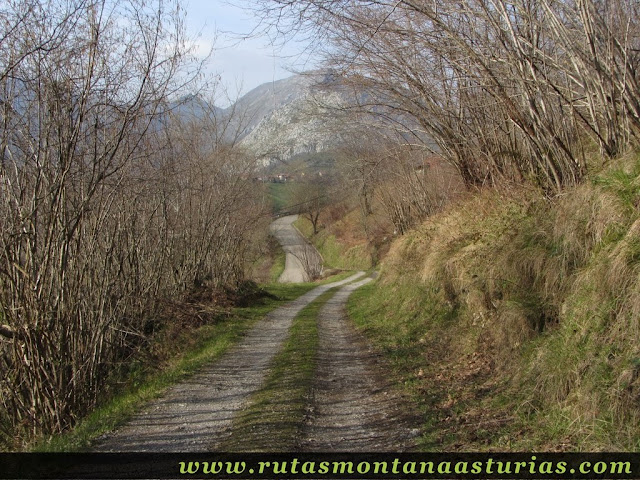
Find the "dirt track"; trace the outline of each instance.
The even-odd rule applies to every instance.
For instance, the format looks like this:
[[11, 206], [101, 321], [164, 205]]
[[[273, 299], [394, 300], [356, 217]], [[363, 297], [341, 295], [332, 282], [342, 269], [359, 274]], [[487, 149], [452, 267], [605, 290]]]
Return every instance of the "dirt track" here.
[[293, 319], [302, 308], [330, 288], [347, 283], [362, 276], [362, 271], [342, 281], [320, 286], [287, 305], [274, 310], [255, 326], [240, 343], [213, 365], [186, 381], [175, 385], [161, 398], [152, 402], [140, 413], [120, 429], [102, 440], [95, 448], [100, 451], [200, 451], [215, 450], [217, 445], [229, 435], [234, 415], [244, 407], [250, 395], [259, 389], [268, 370], [269, 364], [284, 340]]
[[322, 263], [322, 258], [315, 248], [309, 244], [293, 225], [293, 223], [298, 217], [298, 215], [290, 215], [275, 220], [271, 225], [271, 232], [278, 240], [286, 254], [285, 265], [285, 269], [279, 278], [279, 282], [284, 283], [297, 283], [309, 281], [308, 271], [320, 271]]
[[384, 375], [384, 367], [379, 356], [372, 351], [365, 340], [352, 326], [345, 311], [347, 298], [355, 289], [372, 280], [367, 278], [343, 287], [325, 304], [318, 317], [319, 345], [318, 366], [311, 410], [300, 447], [304, 451], [318, 451], [322, 452], [337, 451], [361, 452], [386, 451], [407, 451], [415, 448], [419, 424], [408, 406], [408, 402], [397, 394], [389, 381]]
[[[371, 280], [361, 278], [364, 274], [359, 272], [344, 280], [317, 287], [289, 304], [273, 311], [262, 320], [233, 348], [218, 361], [190, 379], [174, 386], [162, 397], [150, 403], [128, 423], [115, 432], [104, 437], [94, 449], [98, 451], [215, 451], [230, 434], [234, 418], [246, 406], [252, 394], [261, 388], [272, 360], [287, 337], [292, 321], [299, 311], [320, 295], [333, 287], [344, 286], [323, 306], [318, 319], [319, 344], [317, 373], [307, 419], [299, 446], [302, 451], [403, 451], [413, 449], [418, 432], [407, 401], [394, 393], [379, 357], [371, 351], [363, 337], [354, 330], [345, 312], [346, 299], [357, 288]], [[291, 216], [276, 221], [273, 230], [285, 249], [298, 241], [292, 233]], [[298, 267], [292, 266], [286, 279], [293, 282], [300, 274]]]

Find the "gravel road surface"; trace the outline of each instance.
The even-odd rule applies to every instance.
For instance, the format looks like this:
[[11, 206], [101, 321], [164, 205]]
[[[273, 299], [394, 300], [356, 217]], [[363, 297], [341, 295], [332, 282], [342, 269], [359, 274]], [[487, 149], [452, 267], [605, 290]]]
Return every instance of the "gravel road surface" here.
[[279, 282], [284, 283], [295, 283], [306, 282], [310, 280], [308, 273], [310, 271], [321, 271], [322, 263], [322, 258], [314, 247], [309, 244], [300, 233], [292, 224], [298, 217], [298, 215], [290, 215], [275, 220], [271, 225], [271, 232], [277, 239], [282, 246], [286, 254], [285, 269], [279, 278]]
[[[363, 336], [356, 332], [345, 311], [346, 300], [353, 291], [371, 280], [359, 272], [346, 279], [317, 287], [294, 301], [273, 311], [254, 326], [242, 340], [219, 360], [191, 378], [172, 387], [160, 398], [151, 402], [125, 425], [100, 439], [95, 447], [96, 451], [117, 452], [143, 451], [164, 452], [215, 451], [231, 433], [234, 417], [246, 407], [252, 394], [258, 391], [263, 384], [273, 359], [287, 337], [293, 318], [307, 305], [330, 288], [342, 286], [322, 308], [318, 317], [319, 344], [318, 365], [308, 417], [303, 427], [303, 436], [298, 447], [303, 451], [403, 451], [413, 449], [419, 432], [415, 426], [419, 424], [407, 401], [393, 390], [383, 360], [371, 350]], [[306, 280], [305, 268], [300, 260], [305, 256], [321, 262], [320, 254], [299, 253], [309, 246], [292, 224], [297, 216], [287, 216], [273, 222], [272, 231], [287, 253], [286, 267], [280, 281], [297, 282]]]
[[348, 297], [354, 290], [372, 279], [368, 278], [342, 287], [325, 305], [320, 312], [318, 320], [319, 342], [318, 364], [312, 402], [300, 450], [325, 452], [336, 451], [363, 452], [386, 451], [407, 451], [415, 448], [420, 424], [408, 401], [395, 392], [385, 372], [386, 368], [379, 355], [373, 352], [364, 338], [354, 328], [346, 313], [345, 308]]

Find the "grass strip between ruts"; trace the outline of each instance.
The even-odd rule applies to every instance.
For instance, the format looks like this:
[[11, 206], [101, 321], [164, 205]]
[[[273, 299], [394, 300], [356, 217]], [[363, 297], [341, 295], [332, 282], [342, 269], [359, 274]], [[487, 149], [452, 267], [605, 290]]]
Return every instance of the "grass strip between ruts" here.
[[320, 310], [340, 287], [334, 287], [320, 296], [307, 306], [295, 317], [287, 339], [281, 350], [274, 359], [270, 371], [263, 387], [253, 395], [249, 402], [249, 406], [234, 420], [232, 434], [221, 446], [222, 451], [293, 451], [299, 440], [311, 394], [316, 367], [318, 340], [317, 318]]

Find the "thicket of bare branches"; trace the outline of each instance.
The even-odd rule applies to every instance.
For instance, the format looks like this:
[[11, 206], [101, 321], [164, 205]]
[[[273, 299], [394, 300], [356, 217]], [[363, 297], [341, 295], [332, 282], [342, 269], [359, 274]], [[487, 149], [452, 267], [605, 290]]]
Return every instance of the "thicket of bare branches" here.
[[345, 144], [341, 152], [341, 167], [345, 184], [357, 195], [364, 224], [367, 230], [367, 217], [375, 212], [374, 205], [379, 205], [386, 218], [390, 221], [396, 234], [402, 234], [442, 208], [464, 189], [461, 180], [454, 168], [446, 165], [439, 156], [430, 155], [422, 148], [399, 144], [397, 138], [385, 138], [379, 131], [375, 138], [363, 134], [351, 143]]
[[173, 111], [175, 95], [193, 78], [179, 5], [173, 1], [113, 0], [12, 0], [4, 3], [0, 15], [0, 327], [0, 433], [9, 438], [62, 430], [95, 404], [112, 369], [139, 343], [144, 324], [158, 309], [158, 299], [176, 295], [194, 286], [235, 284], [242, 279], [248, 239], [259, 213], [251, 180], [251, 163], [236, 150], [221, 143], [214, 116], [203, 115], [191, 121]]
[[360, 88], [371, 93], [362, 106], [384, 115], [404, 115], [413, 118], [419, 127], [413, 129], [417, 139], [428, 137], [437, 144], [439, 152], [457, 167], [468, 185], [477, 185], [528, 181], [552, 192], [580, 181], [587, 169], [585, 151], [595, 143], [605, 157], [614, 157], [637, 141], [640, 130], [640, 89], [638, 70], [640, 55], [640, 32], [637, 2], [626, 0], [471, 0], [436, 2], [429, 0], [360, 0], [345, 2], [337, 0], [259, 0], [257, 8], [268, 28], [301, 34], [328, 45], [326, 52], [328, 62]]
[[326, 174], [322, 176], [310, 174], [303, 180], [298, 180], [290, 185], [290, 201], [294, 204], [293, 211], [303, 216], [308, 219], [312, 226], [314, 235], [319, 232], [320, 220], [321, 214], [331, 205], [336, 202], [338, 198], [337, 191], [337, 182], [332, 176]]

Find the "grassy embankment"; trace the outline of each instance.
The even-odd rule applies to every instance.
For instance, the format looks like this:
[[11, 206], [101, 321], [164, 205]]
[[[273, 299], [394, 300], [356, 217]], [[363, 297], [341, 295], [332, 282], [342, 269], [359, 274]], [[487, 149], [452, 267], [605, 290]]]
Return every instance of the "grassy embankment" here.
[[[248, 306], [229, 308], [222, 312], [214, 306], [200, 305], [202, 309], [212, 308], [215, 319], [212, 323], [193, 329], [185, 329], [179, 333], [177, 337], [165, 338], [165, 342], [159, 342], [154, 353], [154, 359], [144, 358], [135, 361], [137, 367], [131, 368], [125, 385], [120, 387], [115, 395], [78, 424], [73, 430], [65, 434], [42, 440], [30, 449], [37, 451], [77, 451], [87, 448], [95, 438], [123, 423], [145, 403], [159, 396], [170, 386], [195, 373], [205, 365], [217, 359], [239, 340], [246, 331], [270, 311], [285, 303], [293, 300], [316, 286], [315, 284], [271, 284], [263, 287], [267, 294], [252, 299]], [[158, 358], [163, 358], [160, 363], [150, 361]]]
[[394, 243], [376, 283], [360, 289], [350, 297], [349, 311], [359, 326], [392, 361], [399, 378], [424, 408], [425, 422], [424, 448], [450, 450], [639, 450], [640, 439], [640, 155], [633, 155], [616, 162], [558, 197], [548, 200], [535, 191], [512, 190], [507, 194], [487, 190], [452, 205]]
[[276, 214], [280, 213], [294, 203], [292, 196], [292, 191], [289, 184], [285, 183], [267, 183], [266, 185], [269, 198], [272, 204], [272, 211]]
[[374, 266], [374, 256], [372, 247], [368, 244], [363, 235], [359, 235], [354, 231], [359, 223], [358, 218], [360, 214], [356, 209], [346, 213], [344, 217], [325, 226], [314, 236], [311, 222], [301, 215], [294, 224], [303, 235], [310, 240], [323, 257], [325, 268], [343, 270], [368, 270]]

